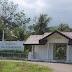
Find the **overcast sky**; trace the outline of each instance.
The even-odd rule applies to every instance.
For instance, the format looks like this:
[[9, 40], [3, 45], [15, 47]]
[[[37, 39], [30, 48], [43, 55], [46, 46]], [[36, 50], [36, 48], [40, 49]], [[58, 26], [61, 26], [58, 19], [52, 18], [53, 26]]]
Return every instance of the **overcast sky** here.
[[[31, 18], [32, 21], [34, 17], [37, 17], [41, 14], [39, 13], [44, 13], [48, 14], [48, 16], [52, 17], [52, 21], [50, 22], [49, 26], [56, 26], [60, 24], [60, 23], [64, 23], [70, 25], [68, 26], [72, 27], [72, 0], [10, 0], [8, 1], [13, 1], [14, 3], [19, 5], [19, 10], [20, 10], [24, 9], [26, 16]], [[29, 22], [32, 24], [33, 24], [33, 21]]]

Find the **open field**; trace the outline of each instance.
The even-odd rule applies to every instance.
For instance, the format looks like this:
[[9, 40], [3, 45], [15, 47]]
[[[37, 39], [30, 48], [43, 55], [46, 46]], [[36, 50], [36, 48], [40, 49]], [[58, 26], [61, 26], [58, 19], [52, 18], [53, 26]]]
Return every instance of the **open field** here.
[[52, 72], [50, 71], [52, 70], [47, 67], [39, 65], [27, 63], [25, 62], [5, 62], [7, 61], [3, 62], [5, 61], [0, 61], [0, 72]]

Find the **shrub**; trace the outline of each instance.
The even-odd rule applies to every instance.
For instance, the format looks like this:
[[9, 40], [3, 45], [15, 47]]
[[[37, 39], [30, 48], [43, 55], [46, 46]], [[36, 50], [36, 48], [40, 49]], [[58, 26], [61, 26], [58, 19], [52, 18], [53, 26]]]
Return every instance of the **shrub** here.
[[59, 47], [56, 51], [56, 58], [59, 59], [64, 59], [65, 57], [65, 48], [63, 47]]
[[29, 52], [29, 50], [21, 51], [20, 52], [17, 48], [16, 50], [4, 50], [0, 51], [1, 52], [8, 52], [19, 53], [23, 53], [28, 54]]

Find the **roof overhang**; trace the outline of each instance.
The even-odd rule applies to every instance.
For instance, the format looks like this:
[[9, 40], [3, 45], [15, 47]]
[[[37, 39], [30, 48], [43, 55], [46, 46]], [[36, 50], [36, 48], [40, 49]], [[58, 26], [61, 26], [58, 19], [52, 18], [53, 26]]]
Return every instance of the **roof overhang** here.
[[46, 45], [44, 44], [22, 44], [25, 45]]
[[45, 45], [47, 43], [47, 39], [43, 40], [39, 40], [39, 44], [22, 44], [25, 45]]

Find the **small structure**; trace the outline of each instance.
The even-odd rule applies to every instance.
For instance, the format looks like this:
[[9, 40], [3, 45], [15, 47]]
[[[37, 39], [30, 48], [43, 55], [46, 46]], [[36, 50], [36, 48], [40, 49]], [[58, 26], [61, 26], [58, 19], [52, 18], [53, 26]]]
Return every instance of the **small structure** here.
[[[28, 56], [28, 60], [36, 60], [43, 61], [58, 62], [72, 62], [72, 32], [68, 32], [54, 31], [55, 32], [50, 33], [52, 32], [45, 33], [42, 35], [32, 35], [25, 41], [23, 45], [32, 45], [32, 52], [29, 52]], [[56, 51], [57, 53], [60, 48], [59, 54], [56, 53]], [[61, 57], [59, 55], [60, 53]]]

